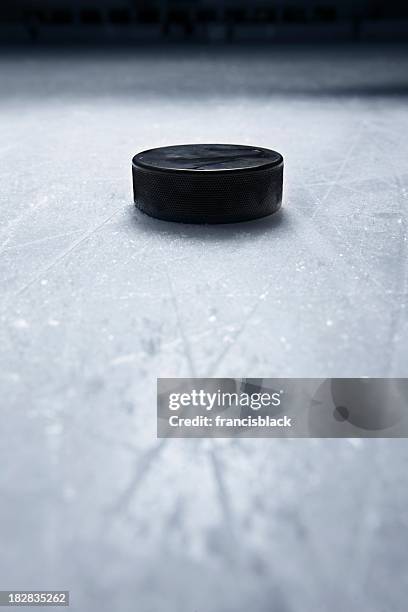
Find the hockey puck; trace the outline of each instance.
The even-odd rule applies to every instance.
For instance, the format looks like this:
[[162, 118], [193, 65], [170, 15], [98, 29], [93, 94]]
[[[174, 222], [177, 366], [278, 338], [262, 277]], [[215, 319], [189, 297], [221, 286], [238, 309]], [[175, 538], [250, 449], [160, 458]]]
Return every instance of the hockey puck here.
[[275, 151], [259, 147], [218, 144], [195, 144], [163, 147], [144, 151], [134, 156], [132, 163], [134, 201], [137, 207], [148, 215], [164, 220], [188, 223], [227, 223], [250, 220], [267, 216], [277, 211], [281, 207], [283, 182], [283, 157]]

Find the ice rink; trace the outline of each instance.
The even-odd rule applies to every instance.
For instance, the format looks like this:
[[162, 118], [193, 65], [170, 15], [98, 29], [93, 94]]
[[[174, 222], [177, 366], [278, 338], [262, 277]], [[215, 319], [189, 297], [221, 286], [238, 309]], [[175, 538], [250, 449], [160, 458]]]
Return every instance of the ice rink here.
[[[0, 250], [1, 307], [0, 360], [0, 589], [69, 589], [74, 612], [405, 612], [408, 589], [407, 441], [403, 440], [156, 440], [156, 377], [224, 376], [247, 377], [408, 376], [408, 241], [408, 47], [345, 45], [322, 47], [178, 47], [90, 50], [34, 49], [2, 51], [0, 62], [1, 207]], [[266, 220], [227, 226], [189, 226], [156, 221], [136, 211], [132, 203], [131, 158], [137, 151], [157, 146], [197, 142], [243, 143], [278, 149], [285, 158], [284, 204], [280, 213]]]

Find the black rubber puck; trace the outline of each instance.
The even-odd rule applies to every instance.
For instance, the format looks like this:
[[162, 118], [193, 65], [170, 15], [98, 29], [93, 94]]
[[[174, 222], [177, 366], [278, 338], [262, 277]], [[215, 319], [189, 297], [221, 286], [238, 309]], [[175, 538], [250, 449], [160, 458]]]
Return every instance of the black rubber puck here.
[[279, 153], [265, 148], [236, 145], [207, 144], [172, 146], [148, 150], [135, 155], [132, 161], [134, 200], [136, 206], [148, 215], [164, 220], [191, 223], [226, 223], [251, 220], [272, 214], [280, 208], [282, 200], [283, 172], [283, 158]]

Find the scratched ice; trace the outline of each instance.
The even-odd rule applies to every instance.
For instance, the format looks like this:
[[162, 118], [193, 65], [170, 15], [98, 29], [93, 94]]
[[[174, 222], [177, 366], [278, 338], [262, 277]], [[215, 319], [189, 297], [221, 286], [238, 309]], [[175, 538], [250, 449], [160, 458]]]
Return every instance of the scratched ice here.
[[[155, 376], [407, 376], [407, 307], [408, 84], [407, 53], [398, 47], [344, 47], [337, 49], [213, 50], [124, 51], [108, 54], [6, 53], [0, 58], [1, 206], [0, 252], [1, 316], [0, 562], [2, 588], [71, 588], [72, 609], [81, 612], [202, 612], [285, 612], [402, 610], [407, 585], [406, 506], [407, 445], [403, 441], [369, 440], [350, 444], [347, 440], [157, 441], [155, 435]], [[138, 150], [173, 143], [203, 141], [238, 142], [276, 148], [286, 156], [285, 201], [282, 214], [265, 221], [227, 227], [190, 227], [157, 222], [136, 212], [131, 201], [130, 158]]]

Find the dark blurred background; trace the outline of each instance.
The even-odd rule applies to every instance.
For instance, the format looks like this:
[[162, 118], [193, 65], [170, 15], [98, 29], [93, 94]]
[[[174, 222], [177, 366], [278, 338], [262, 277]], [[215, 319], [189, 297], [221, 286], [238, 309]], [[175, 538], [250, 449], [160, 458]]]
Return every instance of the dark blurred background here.
[[233, 41], [319, 41], [360, 40], [367, 41], [408, 39], [408, 1], [398, 0], [282, 0], [163, 0], [2, 0], [0, 11], [0, 41], [17, 43], [66, 42], [115, 42], [194, 41], [228, 42]]

